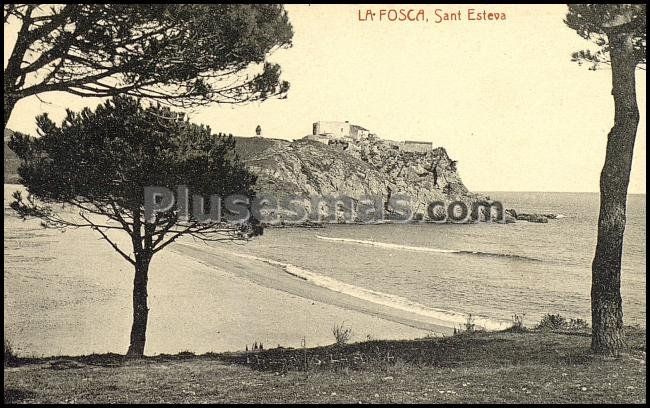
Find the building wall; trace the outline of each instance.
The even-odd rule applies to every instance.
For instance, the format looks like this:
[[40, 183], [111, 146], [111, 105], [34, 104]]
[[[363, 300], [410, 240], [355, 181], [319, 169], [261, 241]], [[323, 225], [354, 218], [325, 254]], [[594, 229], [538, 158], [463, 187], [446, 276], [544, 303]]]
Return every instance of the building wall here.
[[313, 124], [313, 135], [324, 134], [329, 134], [334, 138], [338, 139], [351, 136], [351, 128], [350, 123], [346, 122], [332, 121], [320, 121]]
[[305, 136], [306, 139], [313, 140], [327, 145], [328, 144], [329, 144], [330, 139], [327, 137], [323, 135], [319, 134], [314, 134], [316, 135], [309, 135]]
[[350, 128], [350, 137], [355, 140], [364, 139], [368, 137], [370, 133], [369, 130], [366, 129], [360, 126], [355, 125], [351, 125]]
[[400, 144], [400, 150], [411, 152], [418, 152], [425, 153], [432, 150], [432, 142], [422, 142], [406, 141], [401, 143]]

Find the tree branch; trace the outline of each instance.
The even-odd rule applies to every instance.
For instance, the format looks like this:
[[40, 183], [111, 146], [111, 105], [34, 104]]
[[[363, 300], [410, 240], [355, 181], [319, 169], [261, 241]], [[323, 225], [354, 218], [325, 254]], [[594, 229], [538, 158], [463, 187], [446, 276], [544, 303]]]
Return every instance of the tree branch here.
[[108, 236], [98, 227], [93, 228], [93, 229], [101, 234], [102, 238], [108, 242], [113, 248], [115, 251], [119, 253], [122, 257], [133, 265], [137, 264], [136, 263], [135, 261], [119, 248], [119, 246], [108, 238]]

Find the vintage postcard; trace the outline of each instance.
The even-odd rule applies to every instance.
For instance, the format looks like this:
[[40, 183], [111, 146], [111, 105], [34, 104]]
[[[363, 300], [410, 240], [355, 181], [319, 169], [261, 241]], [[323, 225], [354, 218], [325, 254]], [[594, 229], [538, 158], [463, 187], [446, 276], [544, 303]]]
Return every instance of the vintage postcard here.
[[646, 5], [633, 4], [402, 4], [4, 4], [4, 403], [646, 403]]

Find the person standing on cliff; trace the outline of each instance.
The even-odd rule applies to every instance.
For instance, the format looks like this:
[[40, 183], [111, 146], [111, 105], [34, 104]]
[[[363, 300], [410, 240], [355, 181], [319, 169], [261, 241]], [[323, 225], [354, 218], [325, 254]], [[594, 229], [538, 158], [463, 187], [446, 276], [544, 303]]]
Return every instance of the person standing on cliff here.
[[435, 162], [432, 167], [432, 171], [431, 169], [434, 179], [434, 187], [438, 187], [439, 189], [438, 180], [438, 171], [437, 173], [438, 162]]

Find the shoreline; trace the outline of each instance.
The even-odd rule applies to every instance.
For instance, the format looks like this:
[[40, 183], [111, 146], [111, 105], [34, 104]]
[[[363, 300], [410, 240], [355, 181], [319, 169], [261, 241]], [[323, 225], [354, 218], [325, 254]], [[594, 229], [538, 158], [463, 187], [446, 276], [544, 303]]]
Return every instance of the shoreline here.
[[[172, 250], [194, 259], [206, 265], [210, 266], [218, 264], [237, 276], [245, 278], [258, 285], [283, 292], [303, 298], [361, 313], [417, 329], [435, 333], [437, 335], [453, 335], [454, 324], [443, 320], [437, 319], [379, 304], [313, 284], [300, 277], [285, 271], [276, 265], [271, 265], [262, 260], [254, 259], [249, 255], [244, 257], [223, 251], [216, 255], [191, 245], [178, 242]], [[206, 248], [218, 249], [206, 246]]]

